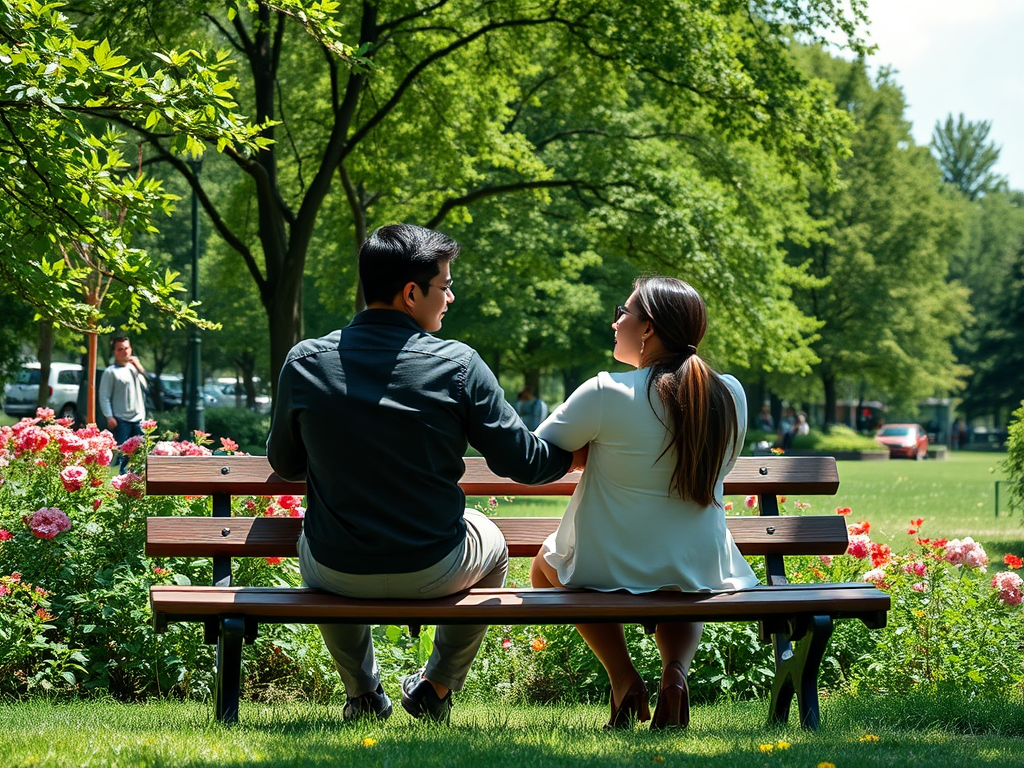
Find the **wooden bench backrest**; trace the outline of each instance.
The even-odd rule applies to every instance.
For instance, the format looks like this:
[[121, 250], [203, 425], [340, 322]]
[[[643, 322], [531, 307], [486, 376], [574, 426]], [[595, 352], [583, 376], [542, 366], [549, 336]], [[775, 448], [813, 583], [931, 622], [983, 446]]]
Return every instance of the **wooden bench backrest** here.
[[[304, 495], [305, 482], [286, 482], [272, 470], [265, 456], [223, 456], [189, 457], [149, 456], [147, 470], [147, 494], [152, 495]], [[831, 457], [741, 457], [725, 480], [725, 495], [835, 495], [839, 484], [835, 460]], [[521, 485], [491, 473], [483, 458], [466, 458], [466, 472], [460, 484], [467, 496], [572, 495], [581, 473], [570, 473], [555, 482], [538, 486]]]
[[[296, 557], [296, 540], [301, 531], [301, 519], [280, 517], [247, 518], [153, 517], [147, 520], [146, 554], [152, 557], [184, 556], [197, 557]], [[750, 556], [759, 555], [843, 554], [848, 544], [845, 521], [840, 515], [829, 516], [727, 517], [727, 524], [742, 554]], [[505, 537], [511, 557], [531, 557], [537, 553], [542, 542], [557, 527], [558, 518], [493, 518]]]

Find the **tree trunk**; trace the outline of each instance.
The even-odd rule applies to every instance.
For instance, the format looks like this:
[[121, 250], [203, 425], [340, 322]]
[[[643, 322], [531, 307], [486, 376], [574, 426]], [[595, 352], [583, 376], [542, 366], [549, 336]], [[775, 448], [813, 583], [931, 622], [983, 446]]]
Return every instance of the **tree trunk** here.
[[301, 297], [300, 288], [302, 276], [302, 269], [286, 271], [272, 289], [273, 292], [265, 306], [268, 314], [270, 338], [270, 358], [272, 397], [276, 403], [278, 378], [290, 350], [300, 340], [301, 318]]
[[582, 366], [571, 366], [561, 369], [563, 383], [564, 397], [567, 398], [580, 386], [582, 375]]
[[835, 374], [822, 372], [822, 380], [825, 400], [824, 407], [824, 421], [826, 426], [836, 422], [837, 415], [836, 379]]
[[533, 369], [524, 372], [524, 388], [530, 388], [536, 398], [541, 399], [540, 382], [540, 369]]
[[41, 408], [48, 407], [50, 396], [50, 389], [49, 385], [54, 339], [54, 326], [52, 320], [44, 319], [39, 321], [38, 330], [38, 336], [37, 359], [40, 364], [40, 378], [37, 393], [37, 407]]

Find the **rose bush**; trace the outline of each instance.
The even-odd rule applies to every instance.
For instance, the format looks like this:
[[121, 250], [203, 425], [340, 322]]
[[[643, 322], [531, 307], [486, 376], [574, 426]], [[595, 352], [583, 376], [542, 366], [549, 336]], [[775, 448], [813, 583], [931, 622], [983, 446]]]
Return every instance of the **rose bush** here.
[[[69, 420], [55, 420], [53, 412], [42, 408], [36, 416], [0, 430], [0, 694], [19, 695], [36, 691], [81, 693], [96, 690], [131, 699], [157, 693], [208, 696], [212, 682], [212, 650], [203, 643], [200, 626], [175, 625], [159, 637], [153, 632], [148, 601], [148, 586], [157, 583], [210, 583], [212, 572], [210, 562], [187, 559], [152, 560], [144, 555], [145, 517], [163, 515], [210, 515], [210, 498], [145, 497], [143, 479], [146, 455], [151, 451], [174, 455], [211, 454], [211, 447], [202, 433], [192, 441], [178, 441], [171, 435], [158, 436], [156, 422], [144, 422], [144, 437], [129, 439], [120, 449], [130, 456], [129, 472], [119, 476], [111, 465], [117, 446], [110, 432], [91, 426], [74, 431]], [[257, 643], [257, 655], [278, 656], [273, 668], [283, 670], [282, 648], [289, 648], [288, 658], [304, 659], [304, 670], [292, 669], [287, 678], [317, 690], [328, 671], [317, 645], [307, 641], [310, 651], [296, 647], [296, 640], [310, 634], [269, 627]], [[234, 576], [237, 584], [298, 584], [294, 560], [275, 564], [258, 559], [237, 562]], [[280, 499], [236, 498], [234, 514], [302, 514], [301, 498], [284, 497]], [[309, 670], [320, 670], [320, 678], [311, 682]]]

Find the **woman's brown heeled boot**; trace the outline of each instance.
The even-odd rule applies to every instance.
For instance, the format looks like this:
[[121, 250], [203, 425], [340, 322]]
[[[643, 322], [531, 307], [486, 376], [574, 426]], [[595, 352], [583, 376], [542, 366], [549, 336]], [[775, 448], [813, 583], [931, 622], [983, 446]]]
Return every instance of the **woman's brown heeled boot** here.
[[681, 676], [681, 682], [672, 684], [661, 688], [650, 728], [653, 730], [672, 728], [686, 728], [689, 723], [689, 694], [687, 682], [680, 663], [674, 660], [668, 666], [677, 666]]
[[609, 722], [604, 725], [604, 729], [615, 729], [629, 727], [633, 721], [645, 722], [651, 719], [648, 696], [643, 680], [638, 680], [630, 687], [617, 708], [614, 702], [615, 698], [611, 697], [611, 713]]

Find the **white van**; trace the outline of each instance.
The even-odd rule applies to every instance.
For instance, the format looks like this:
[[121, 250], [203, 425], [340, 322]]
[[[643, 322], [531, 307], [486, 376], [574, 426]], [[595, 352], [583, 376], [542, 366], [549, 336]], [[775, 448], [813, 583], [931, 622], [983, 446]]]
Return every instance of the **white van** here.
[[[52, 362], [50, 368], [48, 405], [59, 417], [75, 417], [79, 388], [83, 375], [81, 365], [72, 363]], [[40, 363], [30, 362], [24, 365], [18, 373], [13, 382], [5, 386], [3, 409], [8, 416], [17, 417], [34, 416], [37, 407], [38, 389], [40, 378]]]

